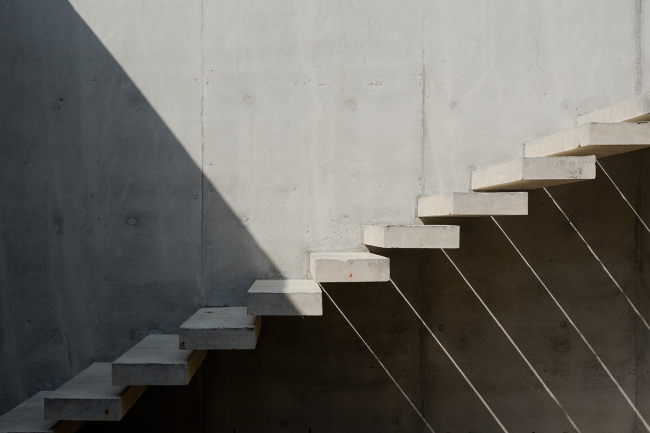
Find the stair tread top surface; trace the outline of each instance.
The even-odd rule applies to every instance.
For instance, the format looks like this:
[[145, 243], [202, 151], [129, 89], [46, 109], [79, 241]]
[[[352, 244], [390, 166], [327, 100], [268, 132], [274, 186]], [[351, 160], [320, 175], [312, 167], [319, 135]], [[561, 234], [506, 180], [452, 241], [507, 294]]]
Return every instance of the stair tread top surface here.
[[528, 215], [528, 192], [451, 192], [436, 195], [420, 197], [418, 201], [418, 217], [472, 217], [498, 215]]
[[112, 367], [110, 362], [96, 362], [71, 379], [49, 395], [45, 400], [60, 399], [113, 399], [118, 400], [121, 396], [130, 386], [112, 386]]
[[626, 100], [613, 105], [609, 106], [603, 108], [584, 115], [578, 116], [577, 120], [578, 124], [582, 124], [590, 122], [625, 122], [646, 121], [650, 120], [650, 92], [646, 92]]
[[472, 171], [472, 189], [476, 191], [491, 191], [526, 190], [575, 182], [594, 179], [596, 175], [595, 156], [572, 156], [520, 158], [503, 163], [480, 168]]
[[168, 364], [172, 365], [181, 364], [187, 364], [194, 353], [193, 351], [184, 350], [180, 349], [178, 344], [179, 338], [178, 334], [152, 334], [147, 336], [117, 359], [113, 364], [132, 364], [136, 365], [149, 364]]
[[595, 123], [591, 122], [529, 142], [524, 145], [524, 157], [568, 156], [595, 155], [600, 158], [638, 150], [650, 146], [650, 123], [646, 122], [638, 123]]
[[317, 260], [338, 261], [356, 261], [373, 260], [388, 261], [389, 259], [380, 255], [375, 254], [367, 252], [320, 252], [316, 253], [311, 253], [310, 257]]
[[309, 279], [289, 279], [285, 280], [256, 280], [248, 291], [249, 294], [278, 293], [287, 293], [285, 294], [297, 293], [320, 294], [321, 290], [316, 281]]
[[238, 306], [236, 307], [206, 307], [199, 310], [184, 323], [181, 327], [183, 329], [226, 329], [233, 328], [237, 329], [244, 328], [249, 328], [254, 329], [257, 317], [248, 315], [246, 306]]
[[41, 391], [23, 402], [22, 403], [0, 417], [0, 432], [31, 433], [61, 432], [72, 433], [78, 429], [83, 423], [82, 421], [70, 421], [48, 420], [44, 420], [44, 401], [45, 397], [51, 394], [51, 391]]

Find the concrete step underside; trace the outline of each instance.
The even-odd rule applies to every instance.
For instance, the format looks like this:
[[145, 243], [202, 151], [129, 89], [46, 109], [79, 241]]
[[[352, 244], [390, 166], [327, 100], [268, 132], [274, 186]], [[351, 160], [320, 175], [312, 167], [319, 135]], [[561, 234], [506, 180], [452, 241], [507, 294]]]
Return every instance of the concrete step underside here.
[[495, 192], [489, 193], [467, 192], [454, 192], [434, 196], [420, 197], [418, 201], [418, 217], [422, 218], [431, 217], [479, 217], [505, 215], [528, 215], [528, 192]]
[[477, 191], [520, 191], [559, 185], [581, 181], [595, 179], [596, 173], [595, 156], [558, 157], [520, 158], [509, 162], [477, 169], [472, 172], [472, 190]]
[[238, 306], [236, 307], [223, 307], [203, 308], [198, 311], [184, 323], [180, 326], [180, 348], [190, 350], [216, 350], [251, 349], [255, 348], [261, 325], [261, 316], [247, 315], [247, 306]]
[[322, 304], [322, 292], [316, 281], [312, 280], [256, 280], [248, 291], [247, 296], [247, 311], [249, 315], [288, 316], [319, 316], [323, 315]]
[[373, 282], [388, 281], [390, 278], [390, 262], [388, 258], [378, 255], [366, 252], [339, 252], [335, 253], [310, 253], [310, 268], [311, 274], [315, 281], [322, 282]]
[[385, 248], [459, 248], [460, 238], [460, 227], [452, 225], [391, 225], [369, 224], [363, 226], [363, 237], [365, 245]]
[[112, 368], [111, 363], [101, 363], [93, 364], [71, 379], [44, 399], [44, 409], [45, 419], [52, 420], [116, 421], [120, 420], [125, 415], [146, 389], [146, 386], [112, 386]]
[[183, 350], [179, 348], [179, 337], [176, 333], [169, 335], [149, 335], [125, 353], [112, 363], [112, 385], [187, 385], [190, 381], [207, 354], [206, 351]]
[[612, 106], [606, 107], [600, 110], [578, 117], [578, 124], [594, 122], [627, 122], [650, 121], [650, 92], [647, 92]]
[[52, 393], [49, 391], [41, 391], [0, 417], [0, 432], [5, 433], [47, 433], [51, 432], [56, 433], [75, 433], [84, 423], [84, 421], [70, 421], [44, 420], [44, 398]]
[[565, 156], [571, 156], [594, 155], [598, 158], [639, 150], [650, 146], [650, 123], [586, 123], [574, 128], [524, 144], [524, 157]]

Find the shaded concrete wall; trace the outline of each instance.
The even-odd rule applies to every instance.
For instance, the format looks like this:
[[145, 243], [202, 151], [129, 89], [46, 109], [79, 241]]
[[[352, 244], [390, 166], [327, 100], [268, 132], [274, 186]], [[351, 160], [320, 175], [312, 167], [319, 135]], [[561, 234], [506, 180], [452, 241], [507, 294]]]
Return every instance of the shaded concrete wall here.
[[[646, 56], [639, 55], [647, 27], [635, 1], [561, 2], [357, 2], [95, 1], [0, 2], [1, 223], [0, 278], [0, 408], [7, 410], [38, 390], [54, 388], [95, 360], [112, 360], [150, 332], [171, 332], [200, 305], [242, 304], [249, 284], [259, 277], [306, 277], [308, 250], [358, 250], [362, 221], [413, 223], [418, 194], [468, 189], [468, 168], [521, 155], [521, 142], [573, 125], [575, 115], [630, 97], [645, 86]], [[326, 300], [323, 318], [266, 318], [257, 350], [211, 354], [189, 388], [149, 389], [121, 424], [88, 423], [84, 431], [198, 431], [426, 432], [425, 426], [330, 302]], [[583, 431], [637, 431], [643, 428], [583, 341], [491, 220], [460, 221], [462, 248], [449, 254]], [[574, 431], [442, 252], [399, 251], [390, 253], [392, 276], [509, 431]], [[531, 194], [530, 215], [498, 220], [647, 418], [648, 391], [648, 331], [542, 190]], [[325, 286], [436, 431], [500, 431], [499, 427], [446, 356], [389, 283]], [[600, 171], [597, 180], [550, 190], [645, 316], [649, 317], [645, 275], [647, 235]], [[647, 151], [606, 159], [602, 163], [646, 219]]]

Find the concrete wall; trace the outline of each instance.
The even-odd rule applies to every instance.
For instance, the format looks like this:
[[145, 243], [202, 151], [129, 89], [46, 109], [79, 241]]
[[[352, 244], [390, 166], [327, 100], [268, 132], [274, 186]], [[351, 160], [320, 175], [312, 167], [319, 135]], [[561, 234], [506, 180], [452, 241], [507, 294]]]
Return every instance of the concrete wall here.
[[[252, 280], [262, 277], [306, 278], [308, 250], [359, 250], [361, 222], [413, 223], [417, 195], [469, 189], [468, 169], [521, 155], [521, 142], [572, 126], [577, 115], [627, 98], [647, 88], [647, 57], [642, 50], [648, 27], [644, 1], [513, 2], [509, 1], [301, 2], [110, 0], [38, 1], [0, 1], [0, 198], [0, 413], [41, 389], [53, 389], [95, 360], [112, 360], [150, 332], [171, 332], [200, 305], [241, 305]], [[121, 424], [89, 423], [84, 431], [182, 431], [413, 432], [427, 429], [328, 300], [323, 318], [265, 318], [258, 350], [212, 354], [189, 388], [150, 389]], [[450, 254], [583, 432], [635, 431], [644, 429], [577, 333], [491, 220], [449, 221], [461, 224], [461, 249]], [[509, 431], [574, 431], [560, 408], [553, 402], [449, 261], [438, 251], [391, 251], [392, 276]], [[647, 418], [649, 332], [543, 191], [531, 193], [530, 216], [498, 220]], [[498, 424], [389, 283], [325, 286], [437, 431], [500, 431]], [[645, 317], [650, 317], [645, 270], [648, 236], [600, 171], [597, 181], [550, 189]], [[644, 151], [603, 160], [603, 164], [644, 217], [650, 219], [647, 194], [648, 153]]]

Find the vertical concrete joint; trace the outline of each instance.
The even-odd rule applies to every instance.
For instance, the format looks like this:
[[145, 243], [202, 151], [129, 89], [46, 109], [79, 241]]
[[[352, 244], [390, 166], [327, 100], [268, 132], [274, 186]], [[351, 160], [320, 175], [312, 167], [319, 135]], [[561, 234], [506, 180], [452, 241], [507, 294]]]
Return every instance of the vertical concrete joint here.
[[635, 62], [636, 66], [635, 71], [635, 94], [637, 95], [641, 94], [642, 90], [642, 85], [641, 81], [642, 75], [641, 50], [641, 25], [642, 5], [641, 0], [636, 0], [636, 17], [635, 40]]

